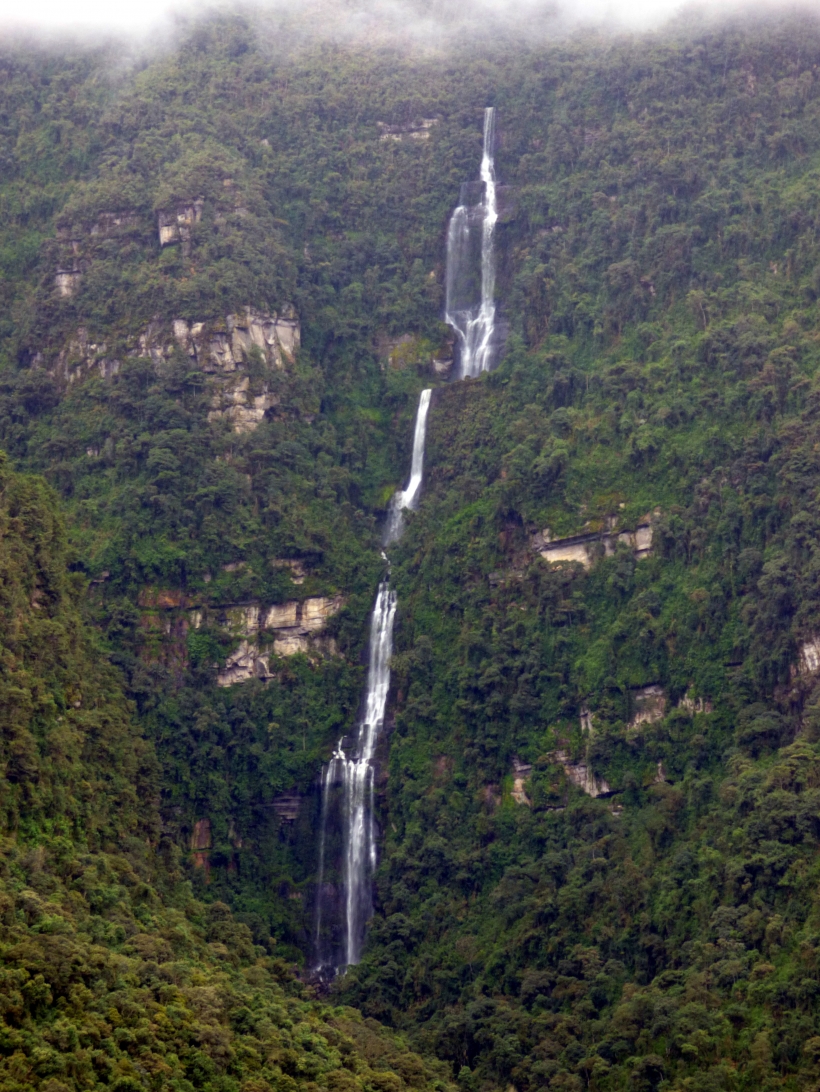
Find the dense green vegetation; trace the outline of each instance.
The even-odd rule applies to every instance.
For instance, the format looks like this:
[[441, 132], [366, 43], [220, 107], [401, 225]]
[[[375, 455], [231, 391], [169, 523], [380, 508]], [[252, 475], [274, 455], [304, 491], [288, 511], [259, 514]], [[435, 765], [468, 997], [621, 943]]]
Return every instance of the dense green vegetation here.
[[163, 833], [158, 806], [158, 769], [152, 748], [139, 731], [118, 679], [77, 608], [85, 580], [67, 570], [65, 533], [54, 494], [42, 481], [14, 474], [0, 463], [0, 586], [2, 590], [2, 674], [0, 678], [0, 745], [4, 771], [0, 897], [0, 1084], [3, 1089], [213, 1089], [258, 1091], [295, 1088], [397, 1092], [404, 1087], [448, 1087], [439, 1069], [408, 1051], [404, 1043], [352, 1011], [311, 1001], [284, 961], [271, 956], [276, 941], [255, 947], [249, 927], [234, 919], [227, 904], [196, 901], [182, 869], [178, 848]]
[[[818, 637], [818, 226], [820, 214], [820, 26], [798, 16], [642, 38], [482, 43], [448, 55], [274, 41], [248, 18], [219, 19], [191, 27], [175, 49], [122, 72], [113, 51], [7, 51], [0, 61], [0, 363], [0, 440], [16, 470], [43, 474], [51, 487], [4, 468], [4, 963], [17, 991], [1, 1046], [10, 1087], [108, 1087], [329, 1088], [395, 1089], [455, 1079], [462, 1090], [820, 1088], [818, 867], [820, 686], [810, 643]], [[379, 528], [388, 498], [406, 470], [417, 392], [433, 383], [424, 497], [390, 559], [399, 602], [390, 735], [383, 750], [377, 909], [363, 962], [333, 988], [359, 1015], [310, 1000], [278, 957], [307, 958], [316, 863], [317, 776], [333, 745], [355, 720], [369, 607], [380, 575]], [[448, 348], [442, 317], [445, 227], [461, 183], [476, 176], [485, 103], [498, 107], [498, 174], [509, 190], [498, 231], [499, 295], [511, 332], [503, 364], [481, 381], [443, 384], [429, 365]], [[245, 433], [212, 412], [212, 374], [172, 336], [173, 319], [219, 328], [244, 308], [279, 314], [292, 303], [301, 321], [301, 347], [281, 370], [253, 350], [240, 363], [250, 394], [271, 394], [267, 418]], [[213, 620], [227, 605], [269, 605], [339, 594], [345, 602], [325, 628], [336, 650], [271, 658], [270, 677], [218, 688], [215, 674], [239, 639]], [[639, 559], [625, 540], [587, 568], [538, 556], [545, 537], [633, 530], [652, 512], [653, 553]], [[200, 203], [182, 239], [161, 248], [157, 225]], [[567, 779], [566, 762], [582, 763], [607, 793], [594, 799]], [[635, 720], [646, 686], [663, 688], [663, 716]], [[376, 1023], [388, 1024], [444, 1066], [420, 1060]], [[297, 819], [281, 818], [274, 802], [300, 796]], [[73, 277], [71, 295], [56, 293], [57, 270]]]

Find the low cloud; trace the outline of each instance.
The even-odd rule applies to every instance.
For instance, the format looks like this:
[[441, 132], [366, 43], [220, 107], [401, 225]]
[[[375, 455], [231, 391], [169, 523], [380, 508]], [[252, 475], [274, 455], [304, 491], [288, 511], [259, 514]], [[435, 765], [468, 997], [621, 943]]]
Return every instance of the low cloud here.
[[[396, 41], [419, 46], [451, 45], [461, 37], [516, 37], [531, 42], [583, 26], [615, 30], [648, 30], [658, 28], [676, 18], [705, 23], [734, 14], [797, 10], [795, 3], [739, 3], [735, 0], [712, 0], [694, 5], [683, 0], [474, 0], [469, 5], [460, 0], [265, 0], [257, 5], [242, 5], [241, 10], [259, 20], [260, 26], [300, 40], [327, 39], [373, 43]], [[18, 0], [0, 0], [0, 35], [7, 39], [30, 32], [44, 37], [126, 35], [134, 39], [163, 39], [207, 14], [240, 9], [219, 3], [206, 8], [192, 0], [142, 0], [138, 3], [111, 4], [110, 0], [76, 0], [67, 6], [63, 0], [28, 0], [23, 7]], [[820, 0], [799, 5], [799, 10], [818, 10]]]

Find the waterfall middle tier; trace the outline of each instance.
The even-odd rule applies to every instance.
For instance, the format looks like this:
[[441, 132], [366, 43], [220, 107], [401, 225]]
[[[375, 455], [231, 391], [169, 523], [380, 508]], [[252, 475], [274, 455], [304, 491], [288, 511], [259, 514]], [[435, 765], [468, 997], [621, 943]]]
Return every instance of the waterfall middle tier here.
[[410, 479], [406, 488], [396, 492], [390, 502], [384, 536], [384, 544], [389, 545], [399, 539], [403, 531], [403, 510], [412, 509], [417, 505], [423, 478], [423, 468], [426, 437], [426, 425], [432, 390], [429, 388], [422, 391], [419, 400], [415, 423]]

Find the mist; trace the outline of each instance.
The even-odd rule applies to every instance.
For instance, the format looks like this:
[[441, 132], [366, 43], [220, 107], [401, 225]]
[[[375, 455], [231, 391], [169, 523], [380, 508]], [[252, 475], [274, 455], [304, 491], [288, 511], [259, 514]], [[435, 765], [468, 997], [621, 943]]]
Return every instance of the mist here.
[[[259, 18], [261, 22], [298, 38], [324, 38], [372, 43], [394, 40], [410, 44], [440, 45], [461, 35], [519, 37], [528, 41], [584, 26], [600, 29], [635, 31], [657, 29], [676, 18], [705, 23], [731, 15], [793, 10], [796, 4], [773, 0], [765, 4], [720, 0], [694, 5], [683, 0], [474, 0], [468, 4], [454, 0], [352, 0], [270, 0], [255, 5], [242, 5], [242, 10]], [[136, 43], [166, 40], [182, 27], [208, 15], [236, 9], [236, 5], [218, 4], [204, 6], [191, 0], [143, 0], [138, 4], [111, 5], [110, 0], [76, 0], [70, 6], [56, 0], [30, 0], [22, 9], [19, 0], [0, 0], [0, 40], [33, 34], [40, 38], [95, 38], [125, 35]], [[801, 11], [818, 9], [820, 0], [799, 5]]]

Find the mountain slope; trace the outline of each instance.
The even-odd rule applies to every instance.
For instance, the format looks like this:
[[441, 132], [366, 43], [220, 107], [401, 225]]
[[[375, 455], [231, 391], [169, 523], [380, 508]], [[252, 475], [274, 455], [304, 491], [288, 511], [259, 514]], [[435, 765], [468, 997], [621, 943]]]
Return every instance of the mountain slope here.
[[[818, 1084], [816, 869], [818, 728], [817, 503], [817, 180], [820, 41], [816, 20], [793, 16], [696, 28], [681, 24], [663, 36], [471, 45], [455, 56], [320, 45], [275, 48], [251, 17], [210, 20], [137, 72], [112, 72], [106, 53], [48, 57], [49, 85], [30, 56], [10, 54], [3, 110], [6, 294], [0, 434], [14, 465], [46, 474], [66, 508], [72, 567], [90, 581], [87, 609], [159, 761], [142, 742], [148, 790], [133, 791], [135, 772], [105, 789], [123, 793], [122, 817], [79, 799], [64, 814], [101, 832], [163, 829], [165, 861], [142, 859], [161, 904], [185, 912], [203, 966], [223, 943], [264, 964], [273, 933], [287, 957], [310, 959], [321, 767], [357, 716], [368, 611], [383, 567], [378, 526], [407, 467], [418, 390], [433, 385], [423, 497], [390, 561], [399, 600], [389, 737], [380, 753], [378, 904], [363, 963], [337, 983], [338, 996], [437, 1054], [463, 1089], [810, 1088]], [[476, 382], [446, 382], [452, 345], [442, 323], [446, 225], [462, 184], [476, 179], [486, 102], [497, 105], [502, 215], [497, 231], [499, 302], [511, 332], [500, 368]], [[20, 787], [37, 766], [28, 711], [15, 728], [9, 815], [30, 804], [42, 841], [62, 783], [45, 758], [38, 794]], [[112, 763], [96, 746], [81, 687], [72, 765], [107, 783]], [[60, 126], [83, 129], [83, 154], [69, 152]], [[114, 674], [100, 673], [115, 702], [130, 726]]]
[[403, 1042], [355, 1013], [310, 1001], [286, 964], [254, 946], [249, 928], [234, 919], [226, 904], [196, 902], [180, 871], [177, 851], [160, 832], [156, 759], [133, 721], [117, 672], [111, 668], [78, 608], [84, 581], [67, 570], [65, 535], [54, 494], [39, 480], [13, 474], [4, 460], [0, 468], [0, 581], [3, 619], [0, 706], [3, 817], [0, 891], [0, 1086], [4, 1089], [220, 1089], [323, 1088], [361, 1090], [448, 1087], [434, 1065], [409, 1052]]

